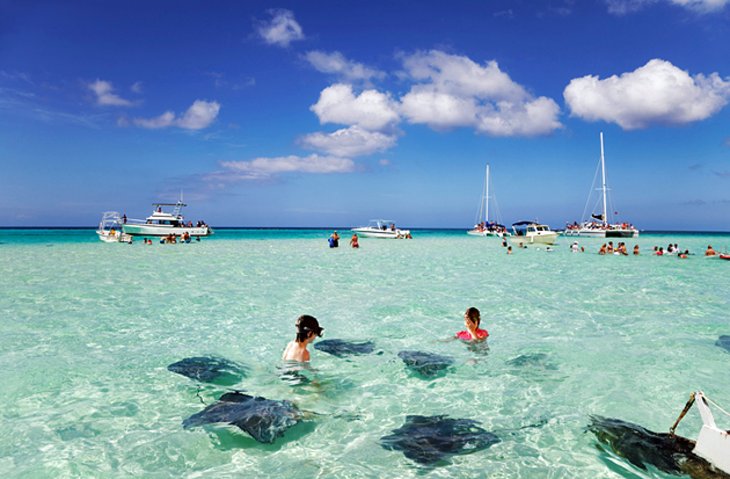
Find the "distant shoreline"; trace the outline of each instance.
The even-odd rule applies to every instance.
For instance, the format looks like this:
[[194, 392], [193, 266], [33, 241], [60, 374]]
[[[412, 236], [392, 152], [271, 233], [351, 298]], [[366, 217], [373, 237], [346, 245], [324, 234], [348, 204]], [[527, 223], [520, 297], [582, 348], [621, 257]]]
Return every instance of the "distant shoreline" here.
[[[309, 230], [315, 230], [330, 231], [334, 230], [345, 231], [349, 231], [353, 226], [323, 226], [301, 227], [265, 226], [213, 226], [213, 230], [248, 230], [252, 231], [259, 230], [275, 231], [296, 230], [304, 231]], [[0, 231], [17, 230], [24, 230], [28, 231], [41, 230], [71, 230], [82, 231], [86, 230], [95, 231], [97, 226], [0, 226]], [[675, 234], [698, 235], [730, 235], [730, 231], [694, 230], [640, 230], [640, 234]], [[415, 231], [441, 231], [445, 232], [458, 231], [466, 231], [468, 227], [459, 228], [417, 227], [407, 227]]]

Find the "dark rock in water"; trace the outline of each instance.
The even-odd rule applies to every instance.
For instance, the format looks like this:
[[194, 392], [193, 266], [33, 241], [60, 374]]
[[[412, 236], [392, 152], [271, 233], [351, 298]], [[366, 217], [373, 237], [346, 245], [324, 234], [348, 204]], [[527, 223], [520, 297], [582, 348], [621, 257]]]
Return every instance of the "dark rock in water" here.
[[594, 433], [599, 442], [608, 446], [616, 454], [624, 458], [639, 469], [646, 470], [650, 466], [669, 474], [686, 474], [695, 479], [703, 479], [707, 478], [726, 479], [730, 476], [717, 470], [707, 461], [692, 453], [695, 442], [680, 436], [653, 432], [635, 424], [617, 419], [606, 418], [598, 416], [591, 416], [591, 422], [587, 429]]
[[445, 461], [454, 455], [467, 454], [486, 449], [492, 445], [500, 442], [499, 437], [479, 427], [479, 422], [467, 419], [453, 419], [446, 416], [425, 416], [411, 415], [406, 417], [406, 423], [399, 428], [392, 431], [393, 434], [381, 438], [380, 443], [385, 449], [401, 451], [408, 458], [422, 465], [433, 466]]
[[716, 342], [715, 345], [720, 347], [730, 352], [730, 335], [721, 335]]
[[536, 368], [550, 370], [554, 370], [558, 368], [548, 362], [549, 356], [544, 353], [534, 353], [530, 354], [524, 354], [509, 360], [505, 364], [515, 367], [520, 367]]
[[285, 400], [279, 401], [256, 397], [237, 392], [230, 392], [222, 395], [216, 403], [208, 406], [202, 411], [191, 416], [183, 421], [183, 428], [189, 428], [214, 423], [227, 423], [238, 427], [250, 435], [257, 441], [263, 443], [273, 443], [275, 439], [283, 435], [287, 429], [297, 424], [302, 419], [302, 413], [290, 402]]
[[167, 368], [169, 371], [174, 372], [198, 381], [223, 385], [230, 385], [237, 384], [246, 374], [244, 367], [236, 363], [224, 358], [214, 357], [190, 357], [169, 365]]
[[445, 372], [446, 369], [454, 363], [453, 358], [425, 352], [415, 351], [402, 351], [397, 354], [403, 361], [409, 369], [422, 376], [428, 378], [434, 378]]
[[374, 343], [371, 341], [354, 342], [337, 339], [327, 339], [315, 343], [313, 348], [338, 357], [342, 357], [350, 355], [358, 355], [369, 354], [374, 351]]

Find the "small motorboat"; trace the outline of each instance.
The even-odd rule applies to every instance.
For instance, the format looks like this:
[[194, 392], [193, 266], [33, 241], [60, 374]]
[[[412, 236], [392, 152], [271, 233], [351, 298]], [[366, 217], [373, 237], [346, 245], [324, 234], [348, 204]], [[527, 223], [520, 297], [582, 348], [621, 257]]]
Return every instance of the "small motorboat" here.
[[131, 243], [133, 237], [123, 232], [123, 228], [124, 220], [117, 211], [108, 211], [103, 213], [103, 215], [96, 233], [101, 241], [108, 243]]
[[396, 227], [394, 221], [383, 219], [375, 219], [370, 221], [367, 226], [352, 228], [352, 231], [360, 234], [366, 237], [393, 239], [398, 239], [411, 238], [410, 230], [403, 230]]
[[548, 225], [540, 224], [535, 221], [522, 221], [512, 224], [513, 234], [511, 238], [512, 242], [524, 244], [529, 244], [538, 243], [550, 245], [554, 244], [559, 233], [552, 231]]

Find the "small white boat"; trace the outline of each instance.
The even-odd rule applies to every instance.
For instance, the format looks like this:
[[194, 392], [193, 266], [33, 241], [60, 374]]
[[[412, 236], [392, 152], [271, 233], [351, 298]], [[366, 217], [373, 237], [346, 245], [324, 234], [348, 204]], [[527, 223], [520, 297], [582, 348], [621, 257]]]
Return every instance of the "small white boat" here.
[[533, 243], [552, 245], [556, 241], [558, 234], [557, 232], [550, 230], [549, 225], [540, 224], [535, 221], [522, 221], [512, 224], [513, 234], [510, 240], [515, 243], [530, 244], [535, 244]]
[[489, 199], [490, 201], [489, 191], [490, 171], [488, 163], [486, 167], [485, 179], [482, 197], [477, 215], [477, 219], [476, 223], [472, 229], [467, 231], [467, 235], [486, 237], [498, 237], [502, 238], [510, 235], [505, 226], [494, 222], [489, 222]]
[[613, 223], [609, 221], [609, 213], [607, 197], [608, 188], [606, 182], [605, 162], [603, 140], [603, 134], [601, 131], [600, 136], [600, 141], [601, 153], [600, 157], [601, 177], [601, 188], [598, 189], [602, 192], [602, 210], [601, 215], [591, 214], [591, 220], [585, 220], [588, 203], [591, 199], [590, 194], [584, 212], [584, 220], [579, 224], [576, 222], [572, 224], [568, 224], [563, 232], [564, 236], [570, 236], [624, 238], [634, 238], [639, 236], [639, 232], [631, 223]]
[[[127, 220], [122, 226], [124, 233], [134, 236], [164, 237], [172, 234], [180, 236], [186, 233], [192, 237], [202, 237], [212, 235], [214, 231], [206, 224], [200, 221], [194, 226], [191, 221], [186, 223], [181, 213], [182, 207], [188, 206], [181, 201], [175, 203], [155, 203], [153, 213], [144, 220]], [[163, 211], [163, 207], [173, 207], [172, 212]]]
[[411, 238], [410, 230], [403, 230], [395, 227], [395, 221], [383, 219], [372, 219], [367, 226], [352, 228], [352, 231], [358, 233], [363, 236], [376, 238], [397, 239]]
[[673, 426], [670, 429], [670, 434], [674, 434], [677, 426], [692, 405], [697, 404], [703, 424], [699, 433], [692, 452], [696, 455], [704, 459], [717, 469], [725, 473], [730, 474], [730, 431], [721, 429], [717, 426], [713, 415], [709, 405], [711, 403], [720, 411], [730, 416], [730, 414], [705, 396], [702, 391], [698, 391], [691, 394], [690, 398], [685, 407]]
[[724, 472], [730, 474], [730, 435], [729, 431], [718, 428], [708, 404], [709, 401], [701, 391], [695, 392], [695, 401], [698, 406], [703, 423], [703, 425], [698, 436], [693, 452]]
[[108, 243], [131, 243], [133, 238], [129, 235], [123, 232], [123, 220], [119, 213], [115, 211], [108, 211], [103, 213], [103, 215], [96, 233], [101, 241]]

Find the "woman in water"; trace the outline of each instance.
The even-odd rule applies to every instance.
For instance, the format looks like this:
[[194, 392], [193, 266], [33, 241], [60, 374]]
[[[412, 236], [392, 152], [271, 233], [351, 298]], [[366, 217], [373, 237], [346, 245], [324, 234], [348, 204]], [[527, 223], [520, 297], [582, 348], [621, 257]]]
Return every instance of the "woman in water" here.
[[308, 362], [310, 359], [310, 354], [307, 348], [308, 344], [314, 341], [315, 337], [320, 337], [324, 328], [320, 327], [316, 318], [308, 315], [303, 315], [298, 318], [296, 323], [297, 333], [295, 339], [288, 344], [281, 359], [285, 361]]
[[456, 333], [456, 338], [468, 341], [483, 341], [490, 335], [485, 329], [479, 329], [480, 321], [480, 311], [474, 307], [469, 307], [464, 314], [465, 325], [467, 329]]

